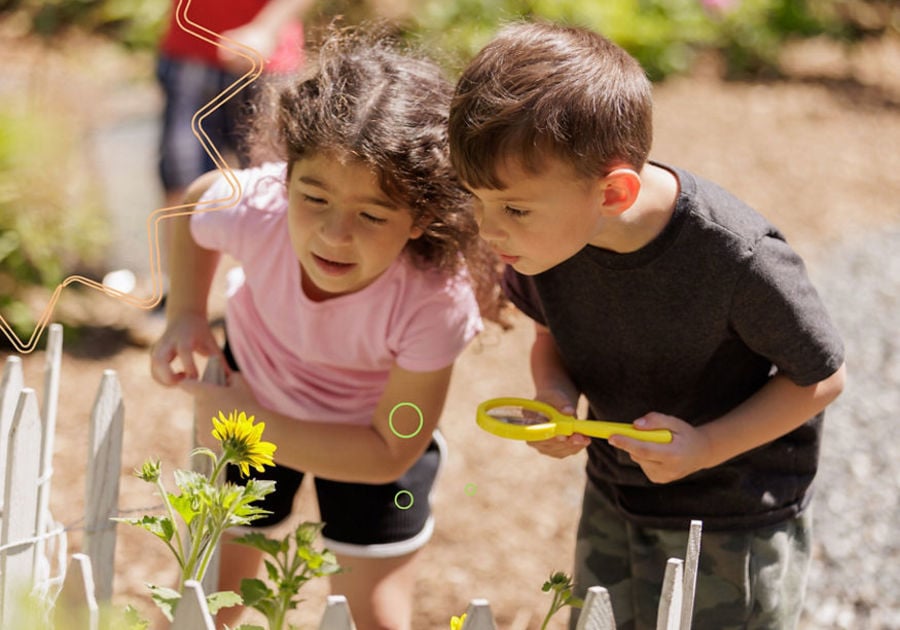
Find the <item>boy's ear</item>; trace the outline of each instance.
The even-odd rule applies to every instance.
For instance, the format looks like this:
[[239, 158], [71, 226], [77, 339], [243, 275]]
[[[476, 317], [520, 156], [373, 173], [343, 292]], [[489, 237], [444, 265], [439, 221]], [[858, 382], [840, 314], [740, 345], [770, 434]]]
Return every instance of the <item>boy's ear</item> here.
[[614, 214], [621, 214], [630, 208], [636, 201], [641, 189], [641, 179], [636, 171], [627, 167], [622, 167], [613, 170], [603, 178], [602, 183], [603, 207]]

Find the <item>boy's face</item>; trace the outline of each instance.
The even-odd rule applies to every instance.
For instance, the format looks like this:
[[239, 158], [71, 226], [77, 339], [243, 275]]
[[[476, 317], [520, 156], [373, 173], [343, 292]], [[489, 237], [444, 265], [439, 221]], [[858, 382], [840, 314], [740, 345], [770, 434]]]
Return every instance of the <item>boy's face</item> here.
[[561, 263], [577, 253], [600, 231], [604, 216], [602, 178], [590, 179], [578, 175], [570, 165], [554, 157], [545, 157], [542, 162], [542, 167], [536, 175], [526, 171], [514, 160], [504, 160], [498, 169], [499, 178], [507, 185], [505, 189], [469, 188], [477, 199], [475, 212], [482, 238], [489, 243], [504, 262], [524, 275], [536, 275]]

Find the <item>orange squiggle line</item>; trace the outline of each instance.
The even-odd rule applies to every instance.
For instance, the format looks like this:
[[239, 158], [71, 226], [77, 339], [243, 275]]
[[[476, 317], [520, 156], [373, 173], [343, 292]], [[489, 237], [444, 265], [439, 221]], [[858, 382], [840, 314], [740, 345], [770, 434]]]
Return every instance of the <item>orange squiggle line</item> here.
[[177, 26], [190, 34], [213, 45], [230, 50], [251, 63], [250, 69], [195, 113], [191, 122], [192, 132], [228, 182], [231, 190], [230, 196], [207, 201], [203, 210], [196, 210], [196, 204], [183, 204], [154, 210], [147, 219], [148, 244], [152, 291], [151, 298], [139, 299], [80, 275], [67, 276], [56, 288], [27, 342], [21, 340], [4, 317], [0, 313], [0, 329], [19, 353], [26, 354], [34, 350], [51, 317], [63, 288], [76, 283], [90, 287], [132, 306], [150, 310], [162, 300], [162, 277], [159, 240], [159, 221], [204, 212], [232, 208], [242, 196], [240, 183], [204, 130], [202, 124], [205, 118], [258, 78], [262, 72], [264, 60], [261, 54], [256, 50], [204, 27], [191, 20], [187, 14], [191, 0], [178, 0], [175, 16]]

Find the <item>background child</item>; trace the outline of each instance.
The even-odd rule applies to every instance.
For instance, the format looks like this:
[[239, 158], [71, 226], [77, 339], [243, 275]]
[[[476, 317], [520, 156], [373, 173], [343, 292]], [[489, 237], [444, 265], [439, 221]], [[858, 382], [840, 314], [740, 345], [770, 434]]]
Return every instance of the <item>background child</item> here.
[[516, 24], [505, 29], [468, 65], [457, 86], [450, 117], [451, 155], [462, 180], [476, 194], [481, 234], [508, 265], [503, 283], [511, 300], [537, 323], [531, 358], [537, 397], [570, 414], [582, 393], [589, 403], [591, 418], [631, 422], [638, 428], [672, 430], [673, 442], [662, 446], [614, 436], [607, 442], [576, 435], [532, 445], [541, 453], [562, 458], [588, 447], [587, 481], [576, 549], [576, 581], [580, 596], [594, 583], [608, 587], [619, 628], [655, 628], [659, 590], [668, 556], [683, 556], [689, 520], [703, 519], [704, 533], [693, 628], [794, 628], [800, 613], [810, 550], [808, 505], [817, 463], [824, 407], [842, 391], [844, 377], [843, 346], [798, 258], [775, 227], [726, 191], [681, 169], [649, 161], [652, 115], [650, 85], [638, 63], [621, 49], [592, 31], [548, 24]]
[[[270, 99], [257, 114], [257, 145], [264, 148], [272, 135], [282, 160], [235, 173], [244, 192], [236, 207], [194, 215], [176, 225], [167, 329], [152, 351], [153, 376], [162, 384], [182, 386], [196, 397], [199, 417], [210, 417], [219, 409], [241, 409], [267, 423], [265, 439], [277, 444], [275, 477], [277, 490], [263, 507], [274, 513], [254, 525], [270, 526], [287, 517], [304, 473], [314, 474], [326, 543], [347, 570], [333, 578], [332, 591], [348, 596], [357, 628], [410, 628], [415, 553], [430, 537], [432, 526], [428, 497], [441, 460], [439, 436], [434, 432], [445, 399], [454, 360], [481, 328], [476, 292], [489, 317], [500, 302], [494, 258], [479, 241], [467, 194], [452, 175], [445, 132], [451, 87], [434, 64], [399, 51], [384, 40], [354, 31], [333, 32], [298, 79], [267, 93]], [[228, 388], [198, 383], [194, 355], [221, 355], [207, 324], [206, 305], [211, 279], [221, 251], [240, 261], [246, 279], [227, 302], [225, 357], [232, 370]], [[224, 545], [220, 588], [237, 588], [240, 578], [256, 574], [260, 555], [245, 546]], [[225, 179], [214, 173], [193, 183], [188, 201], [226, 199], [231, 191]]]

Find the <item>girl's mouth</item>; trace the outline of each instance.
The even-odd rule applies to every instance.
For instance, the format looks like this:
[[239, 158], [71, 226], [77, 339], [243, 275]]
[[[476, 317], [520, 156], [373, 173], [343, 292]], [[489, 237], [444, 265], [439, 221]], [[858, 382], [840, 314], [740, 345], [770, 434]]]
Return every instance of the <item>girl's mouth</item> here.
[[344, 263], [327, 259], [315, 254], [312, 254], [313, 259], [319, 269], [324, 273], [328, 275], [337, 276], [342, 275], [348, 272], [357, 265], [354, 263]]

